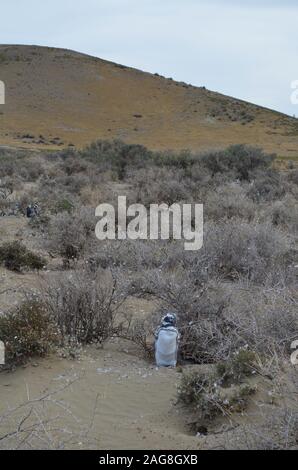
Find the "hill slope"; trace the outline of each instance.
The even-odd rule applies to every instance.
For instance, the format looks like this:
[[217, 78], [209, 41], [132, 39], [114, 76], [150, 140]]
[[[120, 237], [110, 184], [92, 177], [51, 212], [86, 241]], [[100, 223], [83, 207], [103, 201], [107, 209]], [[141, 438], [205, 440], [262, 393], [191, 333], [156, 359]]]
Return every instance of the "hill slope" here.
[[294, 156], [298, 155], [298, 122], [294, 118], [201, 88], [192, 86], [85, 55], [66, 50], [33, 46], [0, 46], [0, 79], [6, 83], [6, 104], [0, 107], [0, 144], [33, 148], [58, 148], [72, 144], [81, 147], [93, 140], [119, 138], [129, 142], [143, 144], [153, 149], [174, 149], [189, 148], [196, 150], [226, 146], [233, 143], [245, 143], [259, 146], [282, 155]]

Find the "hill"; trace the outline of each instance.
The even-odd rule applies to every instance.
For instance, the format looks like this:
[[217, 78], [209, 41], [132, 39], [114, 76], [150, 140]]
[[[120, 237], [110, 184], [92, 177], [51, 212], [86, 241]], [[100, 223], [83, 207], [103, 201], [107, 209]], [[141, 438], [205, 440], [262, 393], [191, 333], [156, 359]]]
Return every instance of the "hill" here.
[[276, 152], [279, 156], [298, 156], [298, 122], [295, 118], [208, 90], [204, 87], [196, 87], [169, 79], [68, 50], [31, 46], [13, 46], [1, 45], [0, 50], [0, 79], [6, 84], [6, 104], [0, 108], [0, 144], [17, 147], [34, 148], [62, 148], [71, 145], [82, 147], [94, 140], [117, 138], [132, 143], [140, 143], [152, 149], [182, 149], [203, 150], [216, 147], [221, 148], [236, 143], [245, 143], [259, 146], [270, 152]]

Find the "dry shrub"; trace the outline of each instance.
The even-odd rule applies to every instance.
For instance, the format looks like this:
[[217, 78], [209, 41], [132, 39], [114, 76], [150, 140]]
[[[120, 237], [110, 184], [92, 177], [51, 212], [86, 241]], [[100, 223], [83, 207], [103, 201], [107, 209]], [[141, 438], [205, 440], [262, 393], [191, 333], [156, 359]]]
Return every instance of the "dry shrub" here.
[[81, 159], [71, 151], [70, 151], [68, 155], [65, 151], [61, 154], [61, 160], [62, 160], [59, 164], [58, 168], [65, 174], [69, 176], [75, 175], [81, 173], [86, 173], [88, 170], [89, 165], [88, 162], [84, 161]]
[[28, 299], [19, 306], [13, 311], [0, 316], [0, 339], [5, 343], [6, 365], [10, 366], [26, 362], [30, 358], [38, 356], [43, 356], [48, 353], [57, 342], [58, 337], [57, 330], [50, 317], [44, 304], [37, 299]]
[[162, 167], [183, 169], [184, 170], [192, 170], [193, 166], [197, 163], [198, 159], [197, 155], [193, 154], [188, 150], [182, 150], [176, 152], [172, 150], [168, 150], [160, 152], [156, 152], [152, 154], [152, 159], [155, 165]]
[[34, 156], [28, 152], [20, 150], [10, 150], [2, 149], [0, 156], [0, 178], [7, 176], [11, 176], [18, 175], [19, 178], [24, 181], [31, 182], [35, 181], [44, 173], [44, 169], [42, 164], [38, 156]]
[[46, 264], [46, 260], [38, 255], [32, 252], [19, 242], [17, 241], [6, 243], [0, 247], [0, 263], [3, 263], [6, 268], [12, 271], [20, 272], [23, 268], [29, 269], [33, 269], [40, 270], [44, 268]]
[[13, 184], [13, 182], [11, 178], [3, 178], [5, 179], [0, 179], [0, 200], [7, 200], [11, 194], [12, 194], [14, 189]]
[[261, 169], [267, 169], [271, 166], [275, 156], [271, 155], [265, 154], [261, 149], [243, 145], [232, 145], [225, 150], [214, 152], [205, 153], [201, 158], [202, 163], [206, 166], [213, 175], [217, 173], [223, 173], [227, 172], [233, 175], [233, 180], [238, 179], [247, 181], [251, 180], [254, 174]]
[[270, 218], [273, 225], [281, 228], [288, 231], [294, 235], [298, 234], [298, 205], [297, 201], [292, 197], [288, 195], [284, 199], [280, 201], [276, 201], [271, 205], [267, 209], [266, 213]]
[[152, 153], [142, 145], [127, 144], [119, 140], [112, 141], [98, 141], [93, 143], [80, 152], [79, 154], [81, 158], [91, 161], [97, 166], [99, 170], [103, 172], [108, 170], [112, 170], [115, 173], [119, 180], [123, 180], [126, 175], [128, 168], [135, 167], [143, 167], [146, 162], [150, 160], [152, 156]]
[[245, 278], [257, 284], [263, 284], [270, 280], [274, 283], [279, 281], [280, 272], [284, 271], [290, 273], [289, 267], [293, 261], [295, 254], [292, 250], [291, 241], [286, 238], [285, 235], [269, 224], [263, 224], [259, 223], [249, 224], [242, 221], [232, 220], [234, 221], [205, 225], [204, 246], [197, 256], [198, 261], [203, 257], [206, 259], [206, 264], [210, 276], [220, 276], [225, 279], [232, 280], [237, 280], [240, 278]]
[[[295, 285], [291, 290], [284, 289], [260, 288], [250, 284], [245, 288], [235, 284], [228, 285], [220, 282], [194, 279], [191, 270], [182, 270], [169, 273], [155, 269], [144, 273], [138, 284], [133, 281], [132, 285], [135, 291], [144, 296], [150, 295], [157, 299], [160, 304], [161, 311], [176, 311], [178, 319], [178, 327], [181, 334], [179, 349], [181, 359], [199, 363], [213, 363], [228, 359], [233, 353], [246, 346], [264, 356], [271, 356], [276, 353], [281, 356], [288, 355], [291, 342], [297, 337], [298, 326], [297, 307], [297, 297], [295, 293]], [[148, 337], [152, 331], [147, 329]]]
[[170, 270], [182, 264], [187, 265], [190, 261], [191, 255], [184, 250], [183, 243], [178, 242], [158, 241], [144, 241], [140, 240], [136, 241], [126, 240], [124, 241], [108, 241], [102, 242], [97, 246], [96, 254], [89, 258], [88, 262], [93, 266], [105, 268], [111, 267], [120, 267], [124, 271], [133, 271], [141, 274], [144, 269], [152, 269], [157, 268]]
[[255, 393], [256, 389], [248, 383], [234, 383], [232, 380], [229, 387], [222, 387], [221, 381], [221, 377], [215, 369], [207, 370], [192, 370], [184, 372], [178, 390], [178, 401], [187, 406], [195, 413], [197, 420], [213, 419], [219, 415], [229, 416], [233, 412], [243, 412], [247, 407], [250, 397]]
[[204, 215], [206, 220], [213, 220], [215, 221], [223, 219], [231, 219], [235, 218], [250, 221], [255, 217], [255, 208], [253, 202], [246, 197], [244, 188], [238, 183], [228, 183], [227, 185], [221, 186], [213, 191], [209, 191], [204, 199]]
[[82, 207], [73, 213], [64, 212], [52, 217], [49, 226], [49, 238], [48, 247], [51, 251], [60, 255], [63, 259], [65, 263], [65, 266], [68, 266], [70, 261], [75, 261], [81, 258], [85, 254], [93, 239], [96, 223], [94, 209], [86, 207]]
[[231, 301], [225, 314], [230, 318], [231, 328], [231, 335], [235, 344], [242, 345], [248, 344], [250, 348], [266, 356], [271, 356], [277, 353], [281, 357], [290, 355], [290, 345], [293, 340], [297, 339], [298, 323], [298, 300], [295, 286], [291, 289], [284, 288], [279, 290], [268, 289], [245, 288], [247, 289], [235, 288], [231, 297]]
[[40, 181], [38, 192], [38, 201], [42, 208], [44, 213], [51, 214], [57, 214], [64, 211], [72, 212], [75, 206], [77, 206], [79, 202], [79, 198], [77, 194], [71, 193], [67, 191], [65, 187], [57, 184], [56, 181], [47, 180], [45, 181]]
[[284, 407], [273, 410], [266, 406], [267, 409], [261, 411], [263, 419], [262, 422], [257, 425], [249, 425], [244, 428], [241, 433], [238, 433], [238, 439], [244, 442], [245, 449], [250, 450], [297, 450], [298, 440], [298, 410], [291, 407]]
[[65, 275], [57, 280], [43, 287], [43, 299], [49, 313], [58, 327], [60, 335], [66, 341], [73, 339], [77, 340], [80, 344], [97, 343], [102, 344], [121, 330], [121, 324], [117, 322], [117, 314], [119, 310], [126, 298], [127, 294], [126, 286], [115, 278], [109, 278], [100, 274], [94, 274], [87, 271], [77, 271], [66, 277]]
[[241, 348], [233, 353], [233, 354], [228, 360], [219, 362], [216, 366], [217, 372], [220, 378], [220, 383], [224, 385], [231, 384], [236, 384], [240, 383], [247, 377], [253, 375], [256, 371], [256, 354], [246, 348]]
[[88, 205], [93, 207], [96, 208], [100, 203], [105, 202], [109, 199], [108, 198], [106, 199], [102, 190], [103, 189], [93, 188], [89, 186], [83, 188], [80, 193], [80, 198], [82, 202], [83, 205]]
[[138, 347], [146, 360], [152, 361], [154, 358], [155, 349], [153, 340], [156, 327], [156, 323], [150, 316], [146, 318], [137, 318], [131, 315], [124, 315], [125, 319], [122, 325], [121, 330], [117, 333], [121, 338], [132, 342]]
[[62, 188], [69, 193], [77, 195], [81, 192], [83, 188], [89, 185], [89, 179], [87, 175], [75, 174], [74, 175], [68, 176], [64, 176], [57, 178], [56, 177], [55, 183], [57, 186]]
[[0, 197], [0, 217], [8, 215], [13, 209], [14, 204], [10, 201], [6, 199], [1, 199]]
[[268, 170], [265, 172], [260, 172], [255, 175], [253, 180], [247, 193], [248, 197], [252, 199], [254, 202], [271, 201], [275, 201], [284, 197], [286, 193], [286, 183], [283, 177], [276, 171], [272, 170]]
[[169, 205], [181, 201], [191, 199], [190, 184], [185, 177], [184, 171], [179, 169], [165, 168], [151, 167], [146, 169], [141, 169], [137, 171], [131, 171], [130, 176], [128, 180], [135, 189], [135, 202], [141, 203], [147, 207], [151, 204], [156, 204], [165, 203]]

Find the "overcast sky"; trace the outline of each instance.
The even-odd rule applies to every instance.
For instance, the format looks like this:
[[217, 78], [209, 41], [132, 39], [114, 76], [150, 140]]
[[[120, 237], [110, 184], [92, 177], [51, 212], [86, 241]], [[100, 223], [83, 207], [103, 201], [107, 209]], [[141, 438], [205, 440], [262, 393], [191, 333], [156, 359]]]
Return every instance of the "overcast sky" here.
[[37, 0], [0, 0], [0, 44], [35, 44], [73, 49], [123, 64], [201, 86], [291, 114], [298, 114], [298, 105], [291, 104], [291, 82], [298, 79], [298, 0], [69, 0], [52, 0], [48, 3]]

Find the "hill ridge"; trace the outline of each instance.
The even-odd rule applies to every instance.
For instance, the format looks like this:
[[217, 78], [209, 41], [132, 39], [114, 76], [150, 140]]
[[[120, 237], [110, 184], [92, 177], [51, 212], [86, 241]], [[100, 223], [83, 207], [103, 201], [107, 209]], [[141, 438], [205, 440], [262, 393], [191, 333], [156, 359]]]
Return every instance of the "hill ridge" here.
[[237, 143], [256, 145], [268, 151], [287, 156], [298, 155], [298, 120], [276, 111], [210, 90], [140, 70], [73, 50], [33, 45], [0, 45], [0, 78], [6, 85], [6, 104], [0, 108], [0, 144], [28, 148], [62, 148], [71, 145], [82, 147], [97, 139], [121, 139], [127, 142], [143, 144], [152, 149], [177, 149], [189, 148], [196, 151], [223, 147]]

